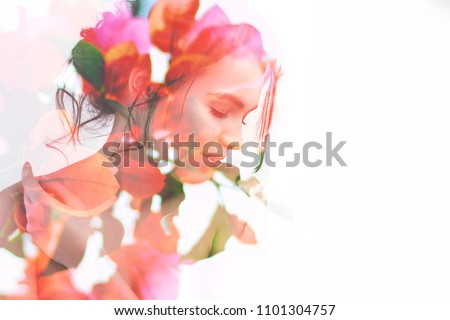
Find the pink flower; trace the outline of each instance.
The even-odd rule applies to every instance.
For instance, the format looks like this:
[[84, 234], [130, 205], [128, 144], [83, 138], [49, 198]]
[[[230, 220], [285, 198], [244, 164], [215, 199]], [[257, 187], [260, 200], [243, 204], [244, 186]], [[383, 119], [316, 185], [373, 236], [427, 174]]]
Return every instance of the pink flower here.
[[176, 298], [178, 292], [179, 274], [178, 267], [179, 255], [175, 253], [171, 254], [165, 254], [153, 249], [150, 244], [143, 242], [139, 242], [135, 244], [122, 247], [117, 251], [109, 255], [117, 263], [118, 267], [117, 273], [112, 277], [108, 283], [100, 284], [96, 285], [93, 290], [92, 296], [97, 299], [138, 299], [147, 300], [166, 299], [170, 300]]
[[[131, 71], [136, 67], [149, 73], [148, 83], [142, 84], [141, 90], [144, 90], [149, 84], [151, 72], [151, 63], [149, 53], [150, 48], [149, 23], [147, 19], [133, 17], [129, 8], [119, 8], [115, 15], [110, 12], [105, 12], [101, 21], [93, 28], [89, 28], [81, 30], [81, 35], [83, 39], [80, 43], [86, 42], [93, 46], [95, 50], [87, 54], [81, 49], [77, 50], [77, 54], [74, 54], [74, 63], [78, 72], [83, 76], [83, 89], [84, 93], [100, 97], [103, 93], [107, 99], [114, 100], [125, 105], [128, 91], [128, 83]], [[93, 60], [95, 67], [90, 66], [86, 67], [86, 63], [93, 59], [92, 54], [97, 51], [102, 55], [101, 62]]]
[[143, 55], [148, 53], [150, 48], [150, 42], [148, 20], [146, 19], [134, 17], [128, 8], [120, 8], [115, 15], [110, 12], [103, 13], [103, 19], [99, 22], [95, 28], [82, 29], [81, 36], [87, 41], [94, 45], [104, 53], [113, 47], [121, 43], [132, 42], [137, 49], [139, 54]]
[[192, 43], [201, 31], [211, 27], [222, 25], [230, 24], [230, 21], [223, 10], [219, 6], [215, 5], [204, 14], [200, 19], [196, 20], [192, 27], [184, 38], [181, 41], [180, 46], [184, 51]]

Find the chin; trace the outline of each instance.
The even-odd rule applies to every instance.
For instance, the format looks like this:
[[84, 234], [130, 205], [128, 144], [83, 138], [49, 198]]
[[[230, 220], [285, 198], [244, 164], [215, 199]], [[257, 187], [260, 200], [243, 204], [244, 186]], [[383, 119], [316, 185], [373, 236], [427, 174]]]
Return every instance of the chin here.
[[215, 169], [206, 167], [188, 167], [184, 168], [178, 167], [173, 172], [175, 177], [183, 183], [192, 184], [198, 184], [207, 181], [211, 178], [214, 173]]

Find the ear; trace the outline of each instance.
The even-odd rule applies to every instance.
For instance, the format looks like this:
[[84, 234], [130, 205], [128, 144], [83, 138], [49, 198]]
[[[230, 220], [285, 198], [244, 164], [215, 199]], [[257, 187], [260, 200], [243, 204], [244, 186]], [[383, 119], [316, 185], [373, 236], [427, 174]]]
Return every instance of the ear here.
[[131, 70], [128, 84], [129, 86], [129, 91], [130, 95], [134, 100], [139, 94], [143, 94], [145, 95], [147, 94], [147, 90], [146, 90], [150, 82], [150, 75], [147, 69], [137, 66]]

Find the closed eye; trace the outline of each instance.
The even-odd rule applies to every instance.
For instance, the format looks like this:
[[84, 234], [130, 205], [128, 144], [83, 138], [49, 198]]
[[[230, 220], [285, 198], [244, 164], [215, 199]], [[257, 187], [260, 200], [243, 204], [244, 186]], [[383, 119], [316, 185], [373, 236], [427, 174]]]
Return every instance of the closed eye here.
[[227, 117], [227, 113], [222, 112], [212, 107], [210, 107], [210, 112], [214, 117], [222, 119]]

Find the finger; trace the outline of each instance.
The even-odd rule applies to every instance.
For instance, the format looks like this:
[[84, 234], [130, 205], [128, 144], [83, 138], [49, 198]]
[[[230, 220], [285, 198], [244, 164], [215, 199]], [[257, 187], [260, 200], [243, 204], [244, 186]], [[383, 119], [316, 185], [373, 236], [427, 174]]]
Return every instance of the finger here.
[[[30, 163], [26, 162], [22, 170], [22, 183], [24, 190], [24, 198], [26, 206], [39, 204], [48, 207], [56, 208], [62, 213], [67, 213], [76, 216], [90, 216], [97, 215], [111, 207], [117, 200], [117, 197], [113, 197], [95, 208], [91, 208], [88, 210], [81, 209], [75, 210], [71, 207], [55, 198], [54, 198], [43, 189], [38, 180], [34, 175]], [[70, 199], [70, 202], [77, 204], [76, 208], [83, 208], [84, 206], [82, 200], [68, 188], [60, 184], [59, 193], [62, 201]]]
[[30, 201], [32, 203], [40, 202], [39, 201], [42, 196], [42, 194], [43, 190], [33, 173], [31, 165], [29, 162], [26, 162], [23, 167], [22, 170], [22, 183], [24, 190], [24, 197], [27, 197]]
[[[49, 207], [58, 208], [60, 212], [70, 211], [70, 208], [56, 199], [52, 197], [44, 190], [40, 184], [38, 179], [34, 176], [30, 162], [26, 162], [23, 167], [22, 172], [22, 183], [24, 190], [24, 199], [26, 207], [32, 205], [39, 205], [45, 207]], [[68, 194], [69, 192], [65, 188], [61, 186], [61, 192]]]

